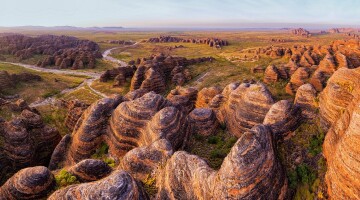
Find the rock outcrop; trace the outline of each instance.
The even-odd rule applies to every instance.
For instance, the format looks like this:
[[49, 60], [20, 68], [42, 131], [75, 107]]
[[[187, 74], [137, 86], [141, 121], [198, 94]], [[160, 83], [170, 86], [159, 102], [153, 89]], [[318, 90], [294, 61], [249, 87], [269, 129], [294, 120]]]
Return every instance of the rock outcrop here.
[[286, 86], [286, 91], [288, 94], [295, 95], [298, 88], [302, 85], [306, 83], [309, 77], [309, 73], [307, 69], [303, 67], [299, 67], [291, 77], [290, 81], [289, 82]]
[[95, 152], [103, 140], [103, 135], [106, 133], [107, 129], [108, 120], [112, 112], [116, 107], [119, 103], [123, 101], [123, 97], [116, 96], [112, 98], [105, 98], [98, 101], [86, 109], [76, 124], [70, 139], [68, 138], [64, 139], [63, 137], [64, 143], [60, 142], [59, 145], [65, 146], [68, 148], [63, 148], [60, 146], [58, 146], [56, 155], [54, 151], [52, 158], [51, 166], [57, 166], [59, 169], [63, 166], [70, 166], [82, 160], [90, 158]]
[[15, 173], [17, 171], [23, 168], [39, 165], [47, 165], [53, 150], [61, 138], [59, 132], [55, 129], [45, 125], [40, 115], [28, 110], [23, 110], [20, 116], [19, 116], [10, 121], [0, 123], [0, 149], [2, 153], [0, 157], [0, 171], [3, 175]]
[[118, 169], [122, 169], [130, 173], [135, 179], [140, 180], [145, 180], [149, 175], [153, 175], [159, 167], [163, 165], [171, 156], [173, 152], [171, 144], [167, 139], [161, 139], [149, 145], [144, 147], [139, 147], [132, 150], [125, 154], [126, 155], [122, 158]]
[[229, 85], [229, 90], [224, 89], [223, 93], [225, 101], [221, 107], [220, 110], [222, 117], [217, 117], [225, 119], [219, 121], [224, 121], [229, 131], [237, 137], [240, 137], [244, 132], [249, 130], [257, 124], [261, 124], [263, 121], [270, 108], [274, 102], [271, 94], [264, 84], [259, 83], [255, 84], [243, 83], [236, 88], [236, 84]]
[[359, 88], [360, 84], [360, 73], [359, 69], [352, 69], [341, 68], [330, 78], [326, 87], [320, 95], [320, 113], [323, 126], [325, 130], [329, 129], [326, 135], [323, 147], [325, 156], [327, 160], [326, 182], [328, 187], [328, 193], [331, 199], [356, 199], [360, 198], [360, 186], [358, 180], [360, 177], [359, 164], [359, 133], [360, 107], [359, 102], [360, 96], [360, 92]]
[[269, 65], [266, 69], [264, 75], [264, 83], [272, 83], [277, 82], [280, 78], [280, 73], [277, 68], [273, 65]]
[[316, 115], [316, 109], [318, 106], [316, 101], [317, 97], [317, 92], [313, 86], [311, 84], [307, 83], [299, 87], [296, 93], [295, 100], [295, 102], [294, 103], [300, 107], [302, 111], [301, 110], [303, 118], [308, 119], [313, 119]]
[[80, 199], [101, 199], [105, 198], [112, 199], [121, 199], [128, 200], [137, 199], [139, 200], [148, 199], [142, 188], [136, 182], [126, 171], [114, 171], [111, 175], [98, 181], [88, 183], [84, 183], [76, 185], [72, 185], [56, 191], [47, 199], [52, 200]]
[[107, 176], [112, 172], [112, 168], [105, 163], [104, 161], [92, 159], [85, 159], [70, 168], [69, 168], [68, 172], [77, 177], [77, 179], [81, 181], [82, 182], [89, 182], [98, 180], [103, 178]]
[[4, 185], [0, 187], [0, 198], [5, 200], [9, 199], [41, 199], [46, 197], [51, 192], [55, 185], [54, 176], [46, 167], [38, 166], [36, 167], [32, 167], [23, 169], [18, 172], [9, 179], [7, 181]]
[[73, 130], [78, 120], [89, 105], [86, 104], [78, 100], [72, 100], [68, 102], [66, 102], [66, 106], [68, 110], [67, 113], [67, 115], [65, 119], [65, 125], [69, 130]]
[[359, 83], [358, 77], [360, 73], [358, 69], [351, 70], [343, 68], [337, 71], [335, 75], [330, 78], [326, 87], [323, 92], [319, 95], [320, 107], [320, 112], [321, 120], [323, 128], [327, 129], [338, 120], [341, 115], [346, 109], [349, 104], [353, 100], [354, 96], [353, 92], [357, 90]]
[[157, 184], [159, 188], [157, 199], [284, 199], [287, 188], [286, 181], [286, 177], [283, 171], [280, 163], [276, 157], [272, 139], [271, 130], [265, 126], [259, 125], [244, 133], [235, 144], [228, 155], [225, 159], [220, 169], [216, 171], [210, 168], [205, 161], [198, 157], [181, 151], [176, 152], [167, 163], [164, 169], [157, 179]]
[[199, 92], [197, 96], [196, 105], [195, 103], [196, 108], [201, 108], [208, 107], [208, 105], [211, 99], [215, 97], [216, 95], [221, 93], [221, 89], [219, 87], [213, 86], [215, 87], [204, 88], [201, 90]]
[[117, 156], [122, 156], [127, 152], [136, 147], [147, 146], [159, 139], [167, 139], [175, 150], [181, 147], [186, 142], [188, 135], [188, 130], [186, 117], [182, 111], [172, 106], [170, 102], [165, 99], [161, 96], [152, 92], [150, 92], [135, 100], [121, 103], [114, 111], [109, 122], [109, 130], [107, 134], [110, 151]]
[[197, 134], [205, 136], [209, 136], [215, 134], [216, 131], [219, 125], [215, 114], [212, 109], [206, 108], [198, 108], [194, 110], [189, 114], [188, 118], [190, 125], [192, 134]]
[[185, 113], [188, 113], [192, 111], [195, 107], [195, 102], [197, 97], [198, 91], [196, 88], [192, 87], [186, 88], [178, 87], [172, 90], [171, 90], [167, 97], [168, 100], [174, 105], [183, 109]]
[[303, 36], [306, 37], [310, 37], [311, 35], [312, 34], [308, 31], [302, 28], [297, 28], [299, 29], [294, 29], [291, 31], [293, 35]]
[[43, 67], [55, 65], [61, 68], [70, 68], [74, 69], [85, 68], [94, 68], [95, 66], [96, 58], [101, 58], [100, 48], [96, 43], [88, 40], [79, 40], [78, 38], [67, 36], [43, 35], [36, 37], [32, 37], [21, 35], [8, 35], [6, 36], [0, 37], [0, 54], [11, 54], [17, 57], [21, 60], [30, 58], [36, 55], [43, 55], [48, 56], [43, 60], [38, 62], [38, 66]]
[[278, 102], [274, 104], [273, 104], [269, 111], [266, 115], [263, 124], [269, 126], [271, 129], [276, 138], [278, 138], [292, 131], [296, 130], [296, 129], [301, 123], [301, 112], [300, 107], [296, 106], [298, 105], [293, 105], [291, 101], [286, 100], [282, 100]]
[[197, 58], [195, 59], [187, 59], [183, 57], [178, 57], [166, 56], [163, 54], [158, 54], [145, 58], [139, 59], [139, 62], [135, 62], [132, 66], [121, 67], [108, 70], [101, 75], [100, 80], [101, 82], [105, 82], [109, 80], [114, 80], [114, 87], [121, 87], [126, 83], [128, 78], [131, 78], [130, 85], [130, 91], [140, 89], [144, 89], [148, 91], [148, 92], [153, 91], [160, 93], [164, 92], [166, 88], [166, 82], [171, 81], [174, 85], [179, 86], [184, 85], [188, 81], [192, 79], [191, 75], [189, 71], [186, 67], [193, 64], [211, 61], [214, 59], [210, 57]]
[[180, 43], [178, 42], [185, 43], [189, 43], [206, 44], [210, 46], [208, 47], [212, 47], [221, 48], [222, 46], [226, 46], [229, 44], [228, 41], [216, 38], [207, 38], [201, 39], [187, 38], [183, 38], [168, 36], [159, 36], [161, 37], [153, 38], [149, 38], [147, 41], [147, 42], [152, 43]]

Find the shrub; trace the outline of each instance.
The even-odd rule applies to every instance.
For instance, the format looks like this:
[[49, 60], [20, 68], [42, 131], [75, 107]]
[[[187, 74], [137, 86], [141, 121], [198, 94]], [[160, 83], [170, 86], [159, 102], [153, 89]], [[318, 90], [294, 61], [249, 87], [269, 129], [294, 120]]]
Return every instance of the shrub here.
[[227, 153], [225, 150], [219, 149], [214, 149], [216, 150], [212, 150], [210, 154], [210, 157], [213, 158], [222, 158], [226, 157]]
[[68, 172], [64, 169], [62, 169], [55, 177], [55, 182], [56, 180], [57, 187], [61, 188], [62, 187], [66, 187], [66, 186], [74, 184], [79, 183], [79, 182], [76, 177]]
[[149, 196], [154, 196], [157, 192], [156, 182], [156, 178], [151, 176], [149, 173], [147, 176], [142, 182], [144, 186], [145, 191], [146, 191]]
[[209, 144], [219, 144], [221, 141], [221, 137], [220, 137], [216, 135], [217, 136], [210, 136], [207, 141], [208, 141]]
[[92, 158], [97, 159], [102, 159], [104, 155], [108, 153], [109, 146], [105, 143], [102, 143], [100, 146], [92, 156]]
[[311, 139], [310, 140], [309, 148], [309, 152], [312, 156], [316, 156], [318, 154], [322, 152], [322, 146], [324, 139], [324, 134], [323, 132], [319, 132], [317, 135], [313, 135]]
[[111, 158], [107, 157], [105, 158], [104, 159], [105, 164], [106, 163], [111, 167], [115, 167], [115, 160]]
[[304, 164], [299, 164], [301, 165], [297, 166], [295, 170], [290, 172], [288, 175], [288, 178], [290, 183], [290, 187], [294, 189], [295, 188], [301, 183], [303, 185], [312, 185], [316, 178], [316, 173], [312, 170], [310, 169], [308, 165]]

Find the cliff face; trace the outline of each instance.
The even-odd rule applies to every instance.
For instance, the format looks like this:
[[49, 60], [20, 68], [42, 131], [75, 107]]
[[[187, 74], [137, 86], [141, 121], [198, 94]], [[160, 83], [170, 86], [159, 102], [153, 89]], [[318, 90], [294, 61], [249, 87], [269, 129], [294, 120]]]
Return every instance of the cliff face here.
[[360, 185], [359, 181], [360, 175], [359, 171], [360, 161], [360, 150], [359, 146], [360, 138], [359, 132], [360, 110], [360, 106], [359, 102], [360, 98], [360, 69], [346, 69], [344, 68], [337, 71], [330, 79], [327, 86], [320, 96], [320, 109], [324, 127], [328, 127], [329, 129], [324, 142], [324, 154], [327, 160], [328, 168], [326, 175], [326, 180], [328, 187], [329, 196], [333, 199], [360, 199]]

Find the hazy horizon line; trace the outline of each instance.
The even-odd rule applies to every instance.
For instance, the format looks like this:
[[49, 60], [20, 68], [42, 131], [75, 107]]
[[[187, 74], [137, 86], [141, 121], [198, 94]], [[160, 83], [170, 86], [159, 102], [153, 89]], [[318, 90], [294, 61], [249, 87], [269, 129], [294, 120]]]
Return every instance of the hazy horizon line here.
[[303, 28], [311, 30], [325, 29], [336, 28], [349, 28], [360, 29], [360, 25], [342, 24], [320, 24], [298, 23], [242, 23], [244, 24], [230, 25], [218, 26], [204, 25], [194, 25], [172, 26], [123, 26], [119, 25], [109, 26], [103, 26], [99, 25], [87, 26], [62, 25], [49, 26], [39, 25], [32, 25], [10, 26], [0, 26], [0, 28], [16, 29], [17, 28], [45, 28], [43, 29], [50, 28], [48, 29], [55, 28], [72, 28], [85, 29], [89, 29], [93, 28], [94, 29], [98, 28], [109, 29], [221, 29], [226, 30], [226, 29], [230, 30], [243, 29], [275, 29], [273, 30], [282, 29], [288, 29]]

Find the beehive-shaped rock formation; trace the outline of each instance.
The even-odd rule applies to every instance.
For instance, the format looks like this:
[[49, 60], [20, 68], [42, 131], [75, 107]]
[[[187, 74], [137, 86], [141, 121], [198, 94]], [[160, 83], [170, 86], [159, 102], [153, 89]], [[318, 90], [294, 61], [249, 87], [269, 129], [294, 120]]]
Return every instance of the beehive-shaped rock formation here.
[[[236, 136], [239, 137], [246, 131], [250, 130], [254, 125], [262, 123], [267, 113], [274, 102], [271, 94], [264, 84], [259, 83], [255, 84], [243, 83], [235, 89], [231, 91], [228, 98], [224, 104], [221, 108], [221, 112], [223, 116], [225, 122], [230, 132]], [[223, 96], [227, 96], [226, 94]]]
[[18, 172], [9, 179], [4, 185], [0, 187], [0, 198], [5, 200], [10, 199], [20, 199], [18, 200], [27, 199], [38, 199], [45, 198], [51, 191], [55, 185], [54, 176], [46, 167], [39, 166], [37, 167], [32, 167], [23, 169]]
[[192, 111], [189, 115], [188, 119], [190, 124], [192, 134], [199, 134], [205, 136], [214, 135], [219, 125], [214, 112], [209, 108], [197, 108]]
[[196, 108], [201, 108], [208, 107], [208, 105], [211, 99], [216, 95], [221, 93], [221, 89], [218, 87], [211, 87], [207, 88], [204, 88], [198, 92], [196, 103]]
[[283, 199], [287, 189], [286, 182], [286, 177], [277, 158], [276, 158], [270, 129], [260, 124], [242, 135], [224, 160], [221, 168], [217, 171], [210, 168], [205, 161], [198, 157], [181, 151], [176, 152], [167, 163], [164, 169], [157, 179], [157, 185], [159, 186], [158, 199]]
[[136, 182], [127, 172], [123, 171], [114, 171], [111, 175], [98, 181], [68, 186], [68, 187], [56, 191], [47, 199], [52, 200], [80, 199], [101, 199], [105, 197], [109, 199], [122, 199], [127, 200], [136, 199], [140, 200], [147, 199], [147, 197], [143, 190]]
[[263, 124], [269, 126], [274, 134], [277, 136], [275, 137], [281, 136], [291, 131], [294, 131], [301, 123], [301, 112], [300, 107], [296, 106], [298, 105], [293, 105], [291, 101], [286, 100], [282, 100], [278, 102], [274, 104], [273, 104], [269, 111], [266, 115]]
[[317, 93], [315, 89], [311, 84], [307, 83], [299, 87], [296, 93], [295, 100], [295, 102], [294, 103], [298, 105], [301, 108], [302, 116], [307, 119], [312, 119], [315, 117], [316, 113], [317, 103], [316, 104]]

